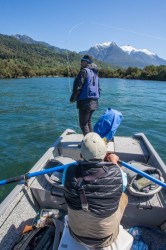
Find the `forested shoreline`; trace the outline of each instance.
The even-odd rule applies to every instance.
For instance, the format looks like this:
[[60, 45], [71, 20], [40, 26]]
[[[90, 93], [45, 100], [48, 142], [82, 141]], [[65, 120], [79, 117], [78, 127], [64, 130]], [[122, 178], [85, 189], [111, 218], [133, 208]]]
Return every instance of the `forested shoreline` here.
[[[79, 71], [81, 55], [77, 53], [66, 50], [56, 50], [55, 47], [47, 47], [43, 45], [39, 44], [29, 44], [18, 41], [16, 38], [10, 36], [0, 35], [0, 79], [15, 78], [20, 78], [43, 77], [75, 77]], [[142, 69], [134, 67], [128, 67], [127, 69], [121, 68], [115, 68], [108, 64], [95, 60], [95, 62], [99, 67], [99, 76], [103, 78], [115, 78], [134, 79], [147, 80], [166, 81], [166, 66], [162, 65], [158, 66], [147, 66]]]
[[[24, 63], [13, 60], [9, 60], [5, 59], [7, 60], [0, 60], [0, 78], [2, 79], [13, 78], [20, 78], [43, 77], [75, 77], [79, 71], [79, 67], [72, 67], [67, 65], [63, 65], [56, 67], [43, 67], [41, 66], [37, 67], [33, 67]], [[99, 77], [106, 78], [121, 78], [128, 79], [147, 80], [166, 81], [166, 66], [148, 66], [143, 69], [135, 68], [130, 67], [126, 69], [114, 69], [110, 67], [111, 68], [99, 68]]]

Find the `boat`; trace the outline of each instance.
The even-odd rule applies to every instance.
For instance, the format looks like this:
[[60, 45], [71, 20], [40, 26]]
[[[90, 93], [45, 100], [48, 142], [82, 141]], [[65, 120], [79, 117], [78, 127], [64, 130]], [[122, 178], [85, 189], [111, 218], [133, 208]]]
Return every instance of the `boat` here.
[[[65, 249], [61, 246], [65, 239], [68, 240], [68, 248], [67, 249], [85, 249], [82, 245], [75, 247], [71, 244], [78, 244], [77, 242], [73, 243], [71, 238], [64, 233], [67, 223], [67, 207], [63, 193], [63, 186], [61, 182], [62, 173], [54, 170], [53, 172], [32, 177], [28, 179], [24, 178], [24, 181], [19, 182], [16, 186], [0, 205], [0, 249], [7, 250], [13, 249], [14, 246], [18, 241], [26, 225], [31, 225], [39, 211], [56, 211], [55, 213], [62, 215], [55, 216], [59, 224], [56, 224], [57, 230], [53, 249]], [[164, 188], [161, 188], [151, 195], [134, 195], [128, 188], [126, 191], [129, 201], [121, 222], [121, 225], [128, 235], [128, 229], [136, 227], [142, 227], [159, 230], [164, 234], [166, 231], [166, 192]], [[164, 163], [152, 145], [143, 133], [139, 133], [131, 136], [114, 136], [112, 140], [108, 142], [108, 151], [116, 154], [119, 156], [120, 160], [137, 168], [138, 163], [157, 169], [162, 173], [162, 182], [166, 177], [166, 168]], [[73, 164], [80, 160], [80, 145], [84, 135], [76, 133], [73, 129], [66, 129], [32, 168], [28, 173], [39, 173], [44, 170]], [[161, 247], [156, 249], [162, 249], [162, 244], [158, 238], [157, 244]], [[125, 236], [125, 241], [123, 238], [123, 245], [128, 236]], [[122, 166], [125, 172], [126, 168]]]

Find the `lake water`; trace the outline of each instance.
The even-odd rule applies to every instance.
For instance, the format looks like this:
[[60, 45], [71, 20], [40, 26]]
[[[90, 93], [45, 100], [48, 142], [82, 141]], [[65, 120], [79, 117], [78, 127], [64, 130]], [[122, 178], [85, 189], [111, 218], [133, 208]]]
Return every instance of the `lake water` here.
[[[69, 100], [73, 83], [73, 79], [69, 78], [31, 78], [33, 79], [0, 80], [0, 154], [1, 158], [0, 163], [0, 179], [4, 179], [22, 174], [28, 172], [35, 163], [52, 144], [56, 139], [66, 128], [70, 128], [80, 132], [78, 121], [78, 113], [75, 104], [70, 104]], [[130, 136], [135, 133], [142, 132], [146, 135], [165, 163], [166, 160], [166, 82], [113, 79], [100, 79], [100, 83], [102, 91], [99, 108], [93, 115], [93, 125], [108, 107], [118, 110], [122, 113], [124, 118], [116, 133], [118, 135]], [[0, 187], [0, 202], [9, 192], [13, 188], [15, 184]]]

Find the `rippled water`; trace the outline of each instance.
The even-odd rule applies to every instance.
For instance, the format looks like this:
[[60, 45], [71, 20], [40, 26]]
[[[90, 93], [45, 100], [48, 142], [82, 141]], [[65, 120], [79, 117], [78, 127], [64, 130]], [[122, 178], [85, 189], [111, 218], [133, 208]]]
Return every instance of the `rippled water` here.
[[[32, 79], [0, 80], [0, 154], [1, 158], [0, 165], [0, 179], [4, 179], [26, 173], [44, 153], [47, 149], [66, 128], [71, 128], [79, 132], [78, 119], [78, 113], [75, 104], [69, 104], [70, 92], [72, 85], [73, 79], [65, 78], [34, 78]], [[129, 136], [135, 133], [142, 132], [146, 135], [165, 163], [166, 161], [166, 106], [166, 82], [130, 80], [116, 79], [100, 79], [100, 83], [102, 91], [99, 108], [93, 115], [93, 122], [94, 124], [109, 106], [122, 112], [124, 118], [120, 126], [117, 131], [116, 135], [122, 135]], [[15, 185], [7, 185], [0, 188], [0, 200], [2, 200], [13, 187]]]

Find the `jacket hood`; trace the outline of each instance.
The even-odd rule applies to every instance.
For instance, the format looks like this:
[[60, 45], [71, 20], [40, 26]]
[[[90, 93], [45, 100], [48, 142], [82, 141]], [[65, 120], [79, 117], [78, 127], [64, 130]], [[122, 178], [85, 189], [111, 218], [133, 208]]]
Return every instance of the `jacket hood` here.
[[90, 64], [88, 64], [87, 67], [88, 68], [92, 70], [96, 73], [98, 73], [98, 66], [96, 64], [92, 63]]

